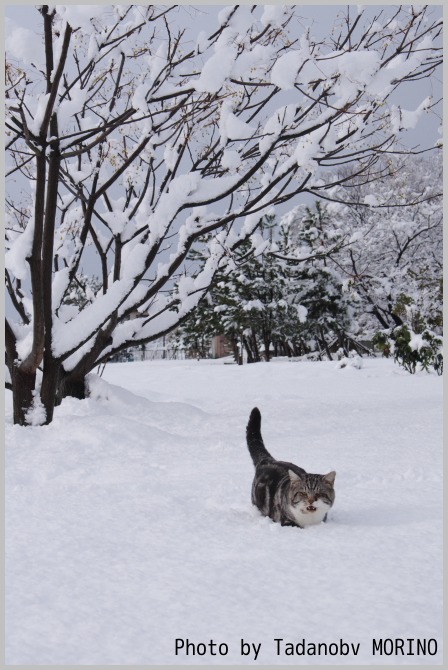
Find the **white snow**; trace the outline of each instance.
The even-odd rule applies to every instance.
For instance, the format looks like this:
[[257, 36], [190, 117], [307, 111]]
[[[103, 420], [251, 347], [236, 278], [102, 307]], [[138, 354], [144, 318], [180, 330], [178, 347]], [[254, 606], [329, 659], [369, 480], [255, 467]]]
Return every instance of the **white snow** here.
[[272, 69], [271, 82], [280, 88], [286, 90], [293, 89], [298, 78], [301, 82], [311, 82], [315, 79], [324, 76], [331, 78], [338, 74], [340, 75], [338, 82], [332, 90], [341, 96], [341, 100], [353, 94], [360, 85], [365, 86], [370, 84], [378, 69], [380, 61], [380, 57], [377, 51], [359, 50], [353, 52], [331, 51], [316, 59], [311, 57], [310, 45], [306, 36], [302, 36], [300, 43], [300, 49], [288, 51], [277, 59]]
[[[91, 397], [84, 401], [65, 398], [50, 426], [13, 427], [10, 392], [6, 399], [6, 646], [6, 664], [75, 665], [254, 664], [253, 654], [240, 657], [240, 640], [261, 645], [256, 664], [442, 664], [442, 378], [422, 372], [412, 376], [388, 360], [364, 358], [362, 368], [335, 369], [335, 362], [276, 362], [239, 366], [213, 361], [165, 361], [108, 365], [103, 379], [91, 376]], [[280, 526], [261, 516], [249, 501], [253, 466], [245, 445], [245, 425], [253, 406], [261, 408], [264, 443], [276, 458], [292, 461], [312, 472], [336, 471], [336, 501], [327, 523], [304, 529]], [[372, 638], [436, 638], [440, 648], [436, 656], [372, 656]], [[274, 638], [293, 643], [343, 642], [361, 645], [357, 656], [277, 656]], [[175, 656], [175, 638], [228, 644], [227, 656]]]
[[59, 15], [70, 24], [73, 29], [79, 28], [89, 33], [94, 31], [96, 26], [95, 20], [100, 18], [104, 13], [105, 7], [97, 5], [55, 5], [56, 10]]
[[273, 66], [271, 76], [271, 82], [276, 86], [284, 90], [293, 89], [299, 68], [304, 63], [304, 57], [301, 50], [295, 50], [284, 54], [277, 59]]
[[178, 158], [178, 154], [176, 148], [169, 144], [167, 144], [164, 151], [164, 161], [168, 169], [172, 171], [174, 170]]
[[37, 388], [32, 392], [33, 398], [33, 404], [27, 412], [27, 421], [30, 425], [35, 426], [40, 426], [45, 422], [46, 418], [46, 412], [44, 406], [41, 401], [39, 393], [41, 389]]
[[114, 209], [114, 210], [110, 212], [106, 212], [102, 213], [102, 218], [106, 221], [114, 235], [120, 235], [125, 230], [126, 226], [129, 222], [129, 219], [127, 213], [118, 209]]
[[[77, 170], [77, 162], [73, 161], [72, 163], [66, 163], [66, 169], [68, 173], [75, 183], [75, 185], [91, 176], [92, 168], [88, 164], [84, 164], [83, 167], [85, 169]], [[78, 210], [79, 208], [75, 208]]]
[[31, 106], [32, 112], [32, 117], [27, 120], [29, 130], [35, 135], [39, 135], [41, 131], [42, 124], [44, 120], [48, 102], [49, 102], [50, 94], [40, 94], [34, 99], [28, 96], [28, 102], [31, 102], [32, 106], [34, 103], [34, 110]]
[[263, 130], [263, 136], [259, 142], [259, 147], [262, 154], [266, 152], [278, 138], [284, 127], [289, 125], [293, 122], [295, 114], [297, 110], [297, 105], [292, 104], [279, 108], [267, 121]]
[[260, 300], [256, 299], [254, 300], [250, 300], [242, 307], [243, 311], [250, 311], [253, 309], [262, 311], [264, 307], [262, 302]]
[[302, 323], [306, 322], [307, 318], [308, 311], [306, 307], [302, 305], [296, 305], [296, 309], [300, 322]]
[[270, 25], [280, 28], [285, 20], [287, 13], [288, 5], [265, 5], [264, 8], [263, 13], [260, 19], [261, 23], [265, 26]]
[[34, 220], [31, 216], [22, 234], [17, 235], [9, 247], [5, 254], [5, 268], [11, 272], [18, 279], [23, 280], [27, 275], [28, 270], [27, 259], [31, 256], [32, 250], [34, 231]]
[[52, 284], [52, 305], [54, 311], [61, 303], [65, 292], [69, 284], [69, 268], [64, 268], [54, 273]]
[[425, 57], [425, 51], [432, 47], [432, 36], [426, 35], [418, 44], [415, 51], [409, 58], [401, 55], [397, 56], [390, 61], [385, 68], [380, 69], [373, 76], [372, 80], [367, 86], [367, 90], [370, 94], [379, 96], [380, 98], [388, 95], [394, 86], [393, 82], [407, 76], [422, 63]]
[[[374, 207], [379, 205], [379, 203], [377, 197], [373, 194], [367, 194], [364, 198], [364, 203], [367, 205]], [[358, 232], [353, 235], [350, 240], [352, 242], [362, 238], [362, 234]], [[353, 236], [358, 235], [358, 238]]]
[[414, 333], [411, 338], [409, 342], [409, 346], [411, 350], [416, 351], [418, 351], [423, 347], [427, 345], [427, 341], [425, 341], [423, 337], [419, 334]]
[[217, 16], [218, 23], [221, 25], [225, 24], [228, 21], [231, 14], [233, 10], [233, 8], [230, 4], [229, 6], [225, 7], [221, 10], [219, 12]]
[[143, 252], [139, 243], [130, 255], [136, 261], [135, 272], [134, 276], [130, 269], [133, 264], [129, 261], [122, 270], [123, 279], [113, 283], [106, 294], [98, 295], [95, 301], [82, 310], [71, 322], [66, 324], [55, 319], [53, 326], [53, 352], [55, 356], [62, 356], [76, 347], [95, 333], [100, 325], [105, 322], [110, 315], [121, 303], [130, 292], [133, 285], [133, 279], [138, 273], [141, 268]]
[[237, 49], [232, 45], [221, 46], [215, 48], [215, 52], [206, 62], [203, 67], [199, 78], [195, 83], [195, 87], [198, 92], [206, 92], [215, 93], [222, 87], [226, 79], [230, 76], [234, 62], [237, 56]]
[[231, 173], [238, 169], [241, 165], [241, 158], [238, 152], [231, 150], [224, 150], [222, 155], [221, 164], [223, 168], [228, 169]]
[[233, 77], [244, 79], [253, 79], [259, 76], [260, 78], [264, 77], [267, 69], [274, 54], [274, 49], [270, 46], [264, 46], [257, 44], [252, 49], [242, 52], [239, 56], [232, 69], [232, 73]]
[[148, 110], [148, 104], [146, 100], [146, 96], [148, 91], [148, 86], [141, 84], [136, 87], [132, 99], [132, 105], [135, 109], [143, 114], [147, 114]]
[[243, 121], [234, 114], [232, 110], [232, 104], [225, 101], [222, 105], [219, 125], [220, 131], [220, 142], [221, 146], [225, 146], [227, 139], [233, 140], [244, 139], [250, 139], [255, 132], [255, 129]]
[[432, 103], [432, 99], [431, 95], [421, 102], [421, 104], [413, 111], [405, 110], [392, 104], [390, 115], [390, 123], [392, 131], [396, 133], [401, 129], [410, 129], [415, 128], [423, 112], [427, 111]]
[[358, 356], [354, 356], [349, 358], [344, 357], [335, 365], [336, 369], [345, 369], [350, 368], [361, 369], [363, 366], [363, 359]]

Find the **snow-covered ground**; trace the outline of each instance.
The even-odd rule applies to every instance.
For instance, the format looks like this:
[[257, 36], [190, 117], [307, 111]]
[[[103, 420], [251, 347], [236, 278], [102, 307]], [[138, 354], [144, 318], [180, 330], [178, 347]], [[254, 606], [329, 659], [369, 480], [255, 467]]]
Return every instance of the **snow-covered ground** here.
[[[10, 397], [6, 409], [7, 479], [7, 664], [233, 664], [254, 662], [254, 654], [240, 656], [240, 640], [259, 646], [256, 664], [440, 664], [442, 660], [442, 379], [430, 373], [411, 376], [387, 360], [367, 359], [362, 368], [337, 369], [335, 363], [291, 363], [283, 361], [239, 367], [214, 361], [146, 362], [108, 365], [103, 378], [92, 381], [92, 397], [85, 401], [65, 399], [51, 426], [26, 428], [12, 426]], [[293, 461], [311, 472], [337, 471], [335, 504], [327, 523], [304, 530], [280, 526], [261, 516], [249, 501], [253, 467], [245, 445], [245, 426], [252, 406], [260, 407], [265, 444], [276, 458]], [[373, 638], [437, 639], [438, 653], [432, 656], [372, 656]], [[284, 652], [300, 642], [355, 645], [358, 655], [289, 656]], [[229, 652], [224, 656], [175, 654], [175, 638], [197, 643], [226, 643]]]

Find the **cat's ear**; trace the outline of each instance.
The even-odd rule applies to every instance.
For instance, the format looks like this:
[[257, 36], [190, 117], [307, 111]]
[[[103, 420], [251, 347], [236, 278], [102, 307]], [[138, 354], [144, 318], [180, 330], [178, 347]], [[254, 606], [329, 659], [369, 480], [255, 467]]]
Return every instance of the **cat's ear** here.
[[292, 482], [297, 481], [302, 481], [299, 475], [290, 469], [288, 471], [289, 477]]
[[330, 485], [333, 486], [334, 484], [336, 473], [335, 471], [331, 471], [331, 472], [323, 476], [323, 480]]

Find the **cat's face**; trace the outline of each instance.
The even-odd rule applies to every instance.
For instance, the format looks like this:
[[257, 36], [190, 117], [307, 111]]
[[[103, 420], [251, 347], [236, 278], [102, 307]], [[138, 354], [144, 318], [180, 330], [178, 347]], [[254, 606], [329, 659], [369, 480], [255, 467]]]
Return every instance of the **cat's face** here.
[[304, 526], [316, 524], [322, 522], [333, 503], [335, 498], [334, 483], [336, 473], [333, 471], [325, 475], [306, 474], [303, 478], [289, 469], [290, 484], [289, 497], [290, 512], [296, 521], [300, 526]]

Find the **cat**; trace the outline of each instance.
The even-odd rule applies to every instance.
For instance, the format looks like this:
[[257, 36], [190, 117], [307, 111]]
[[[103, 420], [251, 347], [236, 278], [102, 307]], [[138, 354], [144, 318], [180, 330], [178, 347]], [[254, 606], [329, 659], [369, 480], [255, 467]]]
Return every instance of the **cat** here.
[[333, 470], [325, 475], [307, 473], [304, 469], [294, 464], [275, 460], [265, 448], [261, 434], [261, 415], [258, 408], [254, 408], [251, 413], [246, 431], [247, 445], [255, 467], [255, 475], [252, 487], [252, 503], [260, 510], [262, 514], [283, 525], [292, 525], [302, 528], [319, 523], [327, 520], [327, 515], [335, 500], [334, 482], [336, 474]]

